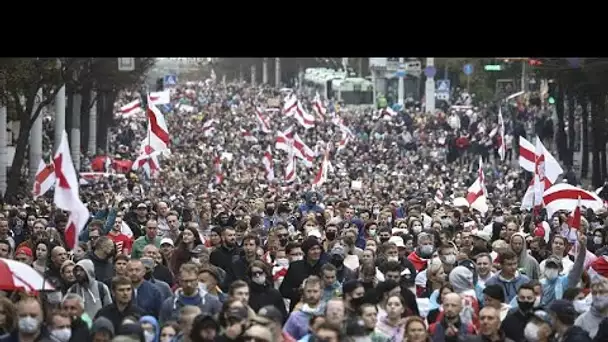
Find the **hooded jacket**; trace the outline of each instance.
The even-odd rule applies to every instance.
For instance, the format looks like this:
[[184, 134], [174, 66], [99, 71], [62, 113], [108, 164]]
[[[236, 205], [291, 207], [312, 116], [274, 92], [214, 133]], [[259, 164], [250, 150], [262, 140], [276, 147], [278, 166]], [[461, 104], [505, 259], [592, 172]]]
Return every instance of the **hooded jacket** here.
[[540, 279], [540, 269], [538, 261], [532, 256], [528, 254], [526, 241], [525, 236], [521, 233], [514, 233], [512, 237], [515, 236], [519, 236], [523, 240], [522, 245], [522, 249], [519, 254], [518, 263], [518, 267], [524, 271], [526, 276], [531, 279], [536, 280]]
[[110, 320], [104, 317], [97, 317], [99, 318], [95, 319], [91, 328], [91, 337], [92, 337], [98, 332], [106, 331], [109, 334], [110, 340], [114, 337], [115, 332], [113, 324]]
[[496, 274], [486, 281], [486, 287], [490, 285], [498, 285], [502, 287], [505, 295], [505, 303], [509, 303], [516, 297], [518, 288], [524, 284], [530, 281], [528, 277], [519, 273], [519, 271], [515, 271], [515, 275], [512, 279], [508, 280], [502, 277], [502, 270]]
[[[151, 324], [154, 328], [154, 338], [151, 342], [158, 342], [160, 338], [160, 327], [159, 323], [155, 317], [151, 316], [145, 316], [140, 318], [139, 323], [142, 324], [146, 323]], [[144, 331], [144, 335], [145, 337], [145, 333]]]
[[[80, 267], [85, 271], [85, 275], [87, 279], [83, 284], [76, 283], [68, 289], [68, 293], [75, 293], [80, 295], [84, 299], [85, 307], [85, 312], [91, 317], [95, 317], [95, 315], [102, 307], [112, 303], [112, 298], [108, 287], [95, 279], [95, 272], [93, 262], [87, 258], [77, 262], [75, 267]], [[105, 292], [103, 295], [98, 292], [101, 290]]]
[[184, 295], [182, 289], [180, 288], [176, 290], [174, 295], [164, 300], [160, 309], [159, 318], [162, 323], [173, 320], [178, 321], [180, 309], [185, 306], [191, 305], [199, 307], [202, 313], [214, 316], [220, 313], [222, 305], [217, 297], [208, 293], [200, 294], [200, 288], [195, 295], [189, 297]]
[[89, 259], [93, 262], [94, 268], [95, 278], [98, 279], [103, 280], [112, 278], [114, 274], [114, 266], [111, 258], [105, 259], [100, 258], [91, 251], [87, 254], [85, 258]]
[[[323, 208], [316, 204], [317, 203], [321, 203], [322, 199], [321, 195], [320, 194], [315, 192], [309, 191], [304, 194], [305, 202], [305, 203], [300, 205], [298, 209], [299, 212], [303, 215], [305, 215], [310, 212], [319, 213], [323, 214], [322, 213], [324, 212]], [[316, 203], [311, 203], [311, 199], [313, 194], [316, 195], [317, 200]]]

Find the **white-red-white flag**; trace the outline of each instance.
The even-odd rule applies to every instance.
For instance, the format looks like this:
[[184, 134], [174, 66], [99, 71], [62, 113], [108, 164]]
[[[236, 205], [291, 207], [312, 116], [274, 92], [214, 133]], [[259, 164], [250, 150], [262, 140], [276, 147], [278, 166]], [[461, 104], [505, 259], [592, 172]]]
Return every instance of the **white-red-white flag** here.
[[314, 151], [302, 140], [296, 132], [293, 139], [293, 145], [295, 156], [301, 159], [305, 166], [309, 168], [313, 167], [313, 163], [315, 156]]
[[580, 229], [581, 225], [582, 210], [581, 205], [581, 197], [579, 196], [578, 198], [576, 207], [572, 211], [569, 216], [567, 222], [570, 227], [574, 229]]
[[499, 132], [498, 141], [498, 153], [500, 157], [501, 161], [504, 161], [506, 153], [505, 139], [504, 137], [505, 131], [503, 118], [500, 106], [499, 105], [498, 118], [498, 128]]
[[323, 103], [323, 102], [318, 92], [316, 92], [316, 94], [313, 100], [312, 105], [313, 109], [317, 115], [318, 115], [321, 120], [325, 120], [325, 118], [327, 110]]
[[163, 151], [169, 148], [170, 138], [167, 125], [163, 115], [158, 108], [152, 104], [149, 94], [148, 96], [147, 114], [148, 122], [148, 134], [149, 146], [151, 146], [154, 151]]
[[287, 183], [291, 183], [295, 181], [297, 177], [296, 160], [295, 156], [293, 152], [289, 154], [288, 159], [284, 172], [284, 182]]
[[260, 130], [266, 134], [271, 133], [271, 128], [269, 123], [267, 119], [264, 115], [264, 111], [262, 108], [256, 107], [255, 112], [256, 118], [259, 124]]
[[466, 199], [470, 207], [484, 213], [489, 209], [486, 202], [487, 195], [487, 191], [485, 185], [485, 176], [483, 170], [483, 166], [481, 157], [480, 156], [479, 161], [478, 176], [474, 183], [468, 188], [467, 192]]
[[90, 214], [88, 210], [79, 197], [79, 184], [70, 153], [67, 134], [64, 130], [61, 141], [54, 159], [54, 166], [56, 178], [54, 197], [54, 202], [57, 208], [70, 212], [67, 224], [64, 233], [65, 241], [68, 248], [73, 249], [77, 245], [80, 232], [88, 222]]
[[592, 191], [587, 191], [566, 183], [560, 183], [552, 186], [545, 191], [543, 195], [543, 200], [548, 217], [550, 217], [556, 212], [560, 210], [571, 210], [576, 206], [583, 207], [594, 210], [598, 210], [604, 207], [603, 200], [596, 194]]
[[242, 128], [240, 128], [241, 135], [247, 142], [256, 143], [258, 142], [258, 139], [250, 132]]
[[543, 198], [543, 194], [545, 190], [545, 183], [546, 179], [545, 172], [545, 159], [543, 151], [544, 147], [541, 141], [537, 137], [536, 141], [535, 156], [535, 169], [533, 181], [534, 183], [534, 206], [542, 205]]
[[312, 183], [312, 185], [313, 189], [317, 188], [321, 186], [327, 181], [329, 173], [330, 173], [333, 168], [330, 161], [329, 160], [329, 150], [326, 150], [319, 169]]
[[146, 174], [150, 177], [155, 176], [160, 170], [160, 164], [158, 160], [158, 156], [162, 153], [159, 151], [153, 151], [149, 153], [143, 153], [133, 162], [132, 169], [136, 171], [142, 168]]
[[268, 146], [264, 154], [263, 159], [262, 161], [265, 168], [266, 176], [266, 180], [270, 181], [274, 180], [275, 176], [274, 175], [274, 165], [271, 148], [272, 147]]
[[56, 179], [54, 167], [54, 163], [47, 164], [41, 159], [34, 181], [33, 194], [34, 198], [44, 195], [55, 183]]
[[220, 155], [216, 153], [214, 160], [215, 181], [215, 184], [218, 185], [222, 183], [224, 178], [222, 170], [222, 166], [221, 162]]
[[120, 108], [120, 113], [124, 116], [129, 116], [134, 115], [143, 111], [141, 107], [141, 100], [137, 99], [125, 105]]
[[[531, 172], [535, 172], [536, 158], [536, 146], [521, 136], [519, 138], [519, 165], [525, 170]], [[564, 172], [559, 163], [544, 146], [540, 140], [544, 158], [546, 177], [554, 184], [560, 175]], [[540, 139], [537, 136], [536, 140]]]

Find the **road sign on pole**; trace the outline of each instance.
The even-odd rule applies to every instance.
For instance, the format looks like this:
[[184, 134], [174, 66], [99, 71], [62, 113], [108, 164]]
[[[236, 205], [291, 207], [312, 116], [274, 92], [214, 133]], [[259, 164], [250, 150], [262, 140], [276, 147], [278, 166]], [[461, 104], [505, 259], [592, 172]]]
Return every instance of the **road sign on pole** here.
[[436, 68], [433, 66], [427, 66], [424, 70], [425, 76], [428, 78], [433, 78], [435, 76], [436, 72]]
[[436, 83], [436, 87], [435, 92], [436, 98], [440, 100], [449, 101], [450, 97], [450, 80], [448, 79], [443, 79], [441, 80], [437, 80]]
[[474, 69], [473, 65], [471, 64], [465, 64], [463, 68], [463, 73], [464, 71], [465, 75], [469, 76], [473, 73]]
[[134, 58], [118, 58], [118, 70], [121, 71], [134, 71], [135, 69], [135, 65]]
[[166, 75], [165, 77], [164, 75], [163, 85], [166, 86], [172, 86], [177, 85], [177, 79], [176, 75]]

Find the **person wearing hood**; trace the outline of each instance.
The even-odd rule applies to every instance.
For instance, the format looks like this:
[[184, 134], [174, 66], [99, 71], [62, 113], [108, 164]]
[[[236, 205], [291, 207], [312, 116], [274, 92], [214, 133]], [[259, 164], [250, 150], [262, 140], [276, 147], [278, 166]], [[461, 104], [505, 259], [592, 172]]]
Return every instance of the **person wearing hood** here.
[[519, 255], [518, 268], [529, 278], [537, 281], [540, 277], [540, 269], [538, 261], [532, 256], [528, 253], [525, 235], [522, 233], [515, 233], [511, 236], [510, 243], [511, 249], [517, 254]]
[[103, 279], [101, 280], [109, 279], [113, 276], [114, 272], [113, 258], [116, 250], [114, 243], [111, 239], [105, 236], [102, 236], [97, 239], [94, 244], [91, 252], [87, 253], [86, 259], [93, 261], [95, 275], [96, 279]]
[[272, 283], [272, 278], [270, 275], [270, 271], [264, 262], [257, 260], [252, 262], [247, 272], [247, 275], [250, 292], [248, 303], [251, 309], [256, 312], [263, 307], [270, 305], [279, 309], [283, 317], [287, 317], [287, 313], [283, 299], [279, 291], [275, 289]]
[[501, 285], [505, 294], [505, 303], [511, 302], [517, 295], [518, 288], [522, 285], [529, 282], [531, 280], [526, 276], [521, 274], [517, 269], [519, 259], [517, 254], [509, 249], [499, 255], [501, 270], [496, 274], [486, 281], [486, 286], [493, 285]]
[[[215, 315], [219, 313], [222, 305], [218, 298], [206, 292], [205, 287], [199, 286], [198, 273], [198, 267], [192, 263], [185, 263], [180, 268], [180, 274], [179, 281], [180, 287], [175, 291], [174, 295], [166, 299], [162, 304], [160, 310], [159, 318], [161, 322], [166, 322], [170, 320], [178, 320], [180, 309], [186, 306], [194, 306], [200, 308], [201, 312], [206, 314]], [[204, 294], [200, 292], [204, 290]]]
[[474, 324], [479, 329], [479, 313], [480, 307], [475, 289], [474, 280], [474, 273], [468, 268], [464, 266], [456, 266], [449, 274], [449, 283], [452, 284], [454, 292], [462, 297], [464, 303], [462, 308], [461, 317], [466, 317], [466, 321]]
[[160, 334], [160, 326], [156, 318], [152, 316], [142, 316], [139, 321], [143, 330], [145, 342], [159, 342]]
[[433, 238], [432, 236], [426, 233], [420, 233], [418, 236], [418, 246], [415, 251], [409, 254], [407, 258], [414, 266], [417, 273], [425, 269], [428, 261], [432, 256], [434, 251]]
[[320, 241], [316, 237], [310, 236], [302, 243], [302, 250], [304, 253], [304, 259], [292, 262], [279, 289], [283, 297], [290, 300], [290, 312], [300, 300], [300, 286], [305, 279], [312, 275], [319, 275], [321, 270], [322, 265], [326, 263]]
[[132, 338], [141, 342], [146, 342], [144, 331], [140, 324], [134, 323], [130, 323], [125, 322], [117, 327], [117, 336], [126, 336]]
[[304, 194], [305, 203], [301, 204], [298, 208], [299, 213], [304, 216], [308, 213], [318, 213], [323, 214], [324, 211], [322, 207], [316, 204], [322, 200], [320, 195], [317, 192], [311, 191]]
[[112, 298], [108, 287], [103, 283], [96, 280], [94, 272], [95, 272], [93, 262], [87, 258], [78, 262], [74, 268], [73, 272], [77, 282], [69, 288], [67, 292], [79, 294], [84, 299], [85, 305], [85, 311], [90, 317], [94, 317], [101, 308], [112, 303]]
[[[110, 320], [104, 317], [99, 317], [94, 320], [91, 328], [90, 335], [90, 339], [94, 341], [111, 341], [114, 336], [115, 331], [114, 326]], [[83, 339], [82, 342], [88, 339]]]

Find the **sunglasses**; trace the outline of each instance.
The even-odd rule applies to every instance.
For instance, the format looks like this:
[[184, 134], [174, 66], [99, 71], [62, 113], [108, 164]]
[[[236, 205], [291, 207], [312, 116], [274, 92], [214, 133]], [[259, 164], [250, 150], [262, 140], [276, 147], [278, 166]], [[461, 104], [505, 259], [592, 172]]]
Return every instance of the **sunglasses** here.
[[252, 272], [252, 275], [255, 276], [260, 276], [264, 274], [264, 272], [260, 271], [259, 271]]

